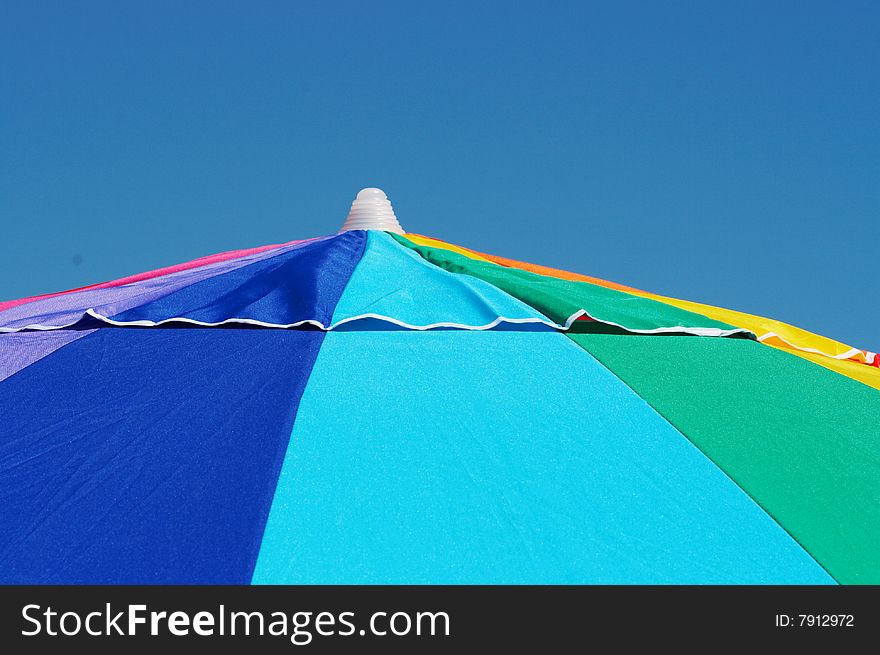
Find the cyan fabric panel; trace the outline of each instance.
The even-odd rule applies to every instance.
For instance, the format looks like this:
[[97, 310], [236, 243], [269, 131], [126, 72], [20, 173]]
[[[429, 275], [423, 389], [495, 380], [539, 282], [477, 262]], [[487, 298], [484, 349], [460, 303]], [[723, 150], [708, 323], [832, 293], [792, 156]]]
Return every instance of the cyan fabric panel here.
[[113, 320], [124, 322], [143, 320], [155, 322], [172, 318], [185, 318], [206, 323], [218, 323], [231, 318], [246, 319], [277, 325], [288, 325], [307, 320], [314, 320], [328, 326], [340, 296], [364, 250], [366, 231], [352, 231], [327, 239], [309, 242], [281, 254], [196, 283], [148, 303], [112, 316]]
[[188, 328], [103, 328], [60, 349], [0, 383], [0, 583], [249, 583], [299, 399], [323, 337], [323, 332], [256, 329]]
[[403, 324], [419, 327], [444, 323], [468, 326], [485, 326], [497, 321], [499, 317], [517, 320], [550, 321], [536, 310], [495, 287], [475, 277], [453, 273], [432, 264], [412, 250], [401, 245], [384, 232], [370, 231], [367, 238], [367, 246], [336, 308], [333, 319], [334, 323], [364, 314], [375, 314], [390, 317]]
[[822, 568], [753, 501], [673, 427], [596, 360], [564, 335], [554, 333], [449, 331], [334, 332], [328, 333], [301, 403], [252, 581], [261, 583], [834, 583]]

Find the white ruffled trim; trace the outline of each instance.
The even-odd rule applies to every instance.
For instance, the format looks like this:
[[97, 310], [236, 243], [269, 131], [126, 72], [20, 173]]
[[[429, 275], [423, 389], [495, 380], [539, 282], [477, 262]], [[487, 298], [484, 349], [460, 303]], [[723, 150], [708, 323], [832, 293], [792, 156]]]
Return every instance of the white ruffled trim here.
[[868, 365], [874, 365], [877, 357], [877, 353], [853, 348], [841, 354], [833, 355], [814, 348], [799, 346], [787, 340], [781, 336], [773, 332], [768, 332], [757, 337], [758, 342], [763, 342], [772, 338], [775, 338], [783, 342], [787, 347], [804, 352], [820, 355], [834, 359], [841, 360], [848, 360], [855, 356], [864, 355]]
[[[633, 329], [617, 323], [600, 319], [581, 309], [573, 314], [561, 325], [544, 318], [534, 317], [516, 318], [500, 316], [489, 323], [482, 325], [467, 324], [452, 322], [441, 322], [419, 325], [409, 323], [386, 315], [366, 313], [342, 319], [334, 323], [326, 325], [317, 320], [307, 319], [288, 324], [271, 323], [254, 319], [232, 317], [218, 322], [206, 322], [184, 317], [174, 317], [157, 321], [146, 320], [120, 321], [109, 318], [90, 308], [84, 312], [83, 317], [88, 316], [109, 325], [121, 327], [155, 327], [172, 323], [182, 323], [205, 327], [214, 327], [237, 324], [271, 328], [286, 329], [309, 325], [325, 331], [333, 330], [345, 324], [366, 319], [372, 319], [386, 322], [407, 329], [420, 331], [443, 328], [478, 331], [491, 329], [503, 323], [514, 324], [542, 324], [552, 329], [566, 331], [581, 317], [586, 317], [593, 321], [618, 328], [627, 332], [638, 334], [666, 334], [671, 333], [688, 334], [700, 336], [723, 337], [735, 334], [753, 334], [747, 330], [738, 328], [728, 330], [709, 327], [690, 327], [678, 326], [647, 329]], [[51, 325], [33, 324], [21, 327], [0, 327], [0, 333], [13, 333], [27, 330], [44, 331], [66, 329], [77, 325], [78, 321], [62, 325]]]
[[[710, 327], [694, 327], [676, 326], [647, 329], [637, 329], [596, 317], [582, 309], [571, 315], [564, 324], [558, 324], [545, 318], [533, 317], [518, 318], [501, 316], [486, 324], [480, 325], [452, 322], [439, 322], [427, 324], [412, 324], [387, 315], [368, 313], [348, 317], [327, 325], [315, 319], [307, 319], [287, 324], [274, 323], [245, 318], [232, 317], [218, 322], [206, 322], [184, 317], [174, 317], [157, 321], [143, 320], [119, 321], [103, 315], [92, 309], [88, 309], [83, 314], [108, 325], [120, 327], [154, 327], [175, 323], [181, 323], [204, 327], [217, 327], [225, 325], [247, 325], [266, 328], [287, 329], [308, 325], [324, 331], [330, 331], [352, 322], [369, 319], [385, 322], [408, 330], [423, 331], [435, 329], [455, 329], [475, 331], [491, 330], [501, 324], [541, 324], [558, 331], [568, 331], [577, 320], [583, 317], [595, 322], [615, 327], [632, 334], [685, 334], [710, 337], [728, 337], [736, 334], [751, 335], [760, 342], [776, 338], [792, 349], [844, 361], [859, 355], [865, 356], [866, 364], [874, 366], [879, 354], [852, 348], [844, 353], [833, 355], [814, 348], [798, 346], [773, 332], [766, 333], [759, 336], [744, 328], [725, 329]], [[72, 328], [78, 321], [61, 325], [32, 324], [20, 327], [0, 327], [0, 333], [13, 333], [25, 331], [49, 331]]]

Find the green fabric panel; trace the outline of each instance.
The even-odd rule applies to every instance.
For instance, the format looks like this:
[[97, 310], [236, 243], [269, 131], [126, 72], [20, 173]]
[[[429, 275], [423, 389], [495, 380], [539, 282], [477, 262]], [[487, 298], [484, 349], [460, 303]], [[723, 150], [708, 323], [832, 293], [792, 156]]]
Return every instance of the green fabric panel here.
[[[646, 330], [675, 327], [700, 328], [715, 328], [723, 330], [736, 330], [733, 326], [653, 300], [585, 282], [565, 280], [540, 275], [524, 270], [506, 267], [494, 263], [471, 259], [451, 251], [417, 245], [402, 236], [391, 234], [403, 245], [416, 251], [426, 260], [448, 271], [472, 276], [488, 282], [535, 308], [558, 324], [564, 324], [570, 316], [582, 309], [598, 320], [614, 323], [630, 330]], [[621, 329], [588, 321], [578, 321], [572, 327], [573, 331], [623, 333]]]
[[570, 335], [578, 343], [615, 373], [693, 442], [755, 500], [841, 583], [880, 583], [880, 431], [877, 418], [880, 407], [880, 391], [787, 353], [749, 340], [670, 336]]

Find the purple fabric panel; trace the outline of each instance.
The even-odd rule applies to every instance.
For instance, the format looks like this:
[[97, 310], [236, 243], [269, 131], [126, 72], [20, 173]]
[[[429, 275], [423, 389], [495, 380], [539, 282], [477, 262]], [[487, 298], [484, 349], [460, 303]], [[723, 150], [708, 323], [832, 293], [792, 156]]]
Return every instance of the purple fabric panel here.
[[106, 316], [111, 316], [155, 300], [180, 289], [215, 275], [226, 273], [258, 261], [265, 260], [322, 240], [317, 239], [231, 260], [216, 263], [122, 286], [88, 290], [38, 300], [11, 308], [0, 313], [0, 328], [23, 328], [30, 325], [61, 327], [72, 324], [79, 320], [88, 308]]
[[0, 381], [4, 380], [20, 370], [46, 356], [65, 345], [89, 334], [95, 330], [54, 330], [52, 331], [24, 332], [4, 334], [0, 334]]

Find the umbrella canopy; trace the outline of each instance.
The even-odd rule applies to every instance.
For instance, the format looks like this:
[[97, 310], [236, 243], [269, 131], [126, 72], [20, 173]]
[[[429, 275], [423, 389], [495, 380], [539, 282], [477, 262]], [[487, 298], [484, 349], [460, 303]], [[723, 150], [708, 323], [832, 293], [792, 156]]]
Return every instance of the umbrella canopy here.
[[366, 189], [356, 200], [344, 231], [332, 236], [237, 251], [71, 291], [0, 303], [0, 583], [880, 583], [880, 440], [875, 416], [880, 404], [880, 357], [775, 321], [652, 294], [583, 275], [512, 261], [402, 231], [383, 193]]

